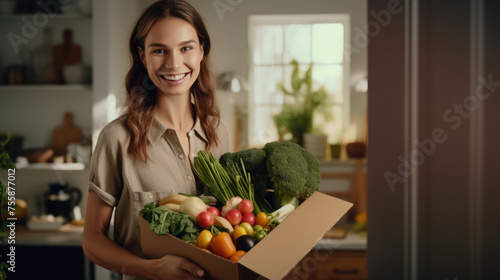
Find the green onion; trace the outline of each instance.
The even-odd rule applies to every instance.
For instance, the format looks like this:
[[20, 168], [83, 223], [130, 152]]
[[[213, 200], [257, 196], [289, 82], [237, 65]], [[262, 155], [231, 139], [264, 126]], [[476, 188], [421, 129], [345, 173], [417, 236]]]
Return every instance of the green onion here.
[[194, 173], [207, 188], [209, 192], [224, 204], [233, 197], [237, 196], [249, 200], [254, 204], [254, 213], [267, 212], [269, 208], [265, 201], [256, 201], [254, 190], [254, 186], [251, 181], [251, 177], [249, 173], [247, 173], [242, 160], [240, 161], [241, 166], [231, 162], [224, 167], [219, 162], [212, 154], [202, 150], [198, 152], [198, 156], [194, 158], [193, 169]]

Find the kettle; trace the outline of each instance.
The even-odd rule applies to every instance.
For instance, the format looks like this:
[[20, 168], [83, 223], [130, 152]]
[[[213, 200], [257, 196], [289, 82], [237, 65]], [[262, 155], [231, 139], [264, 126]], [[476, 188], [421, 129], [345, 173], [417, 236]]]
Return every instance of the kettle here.
[[70, 188], [66, 182], [58, 182], [49, 184], [50, 190], [45, 193], [45, 209], [47, 214], [51, 214], [55, 216], [62, 216], [65, 220], [67, 222], [71, 221], [71, 215], [73, 208], [79, 204], [82, 196], [81, 192], [78, 188], [72, 187]]

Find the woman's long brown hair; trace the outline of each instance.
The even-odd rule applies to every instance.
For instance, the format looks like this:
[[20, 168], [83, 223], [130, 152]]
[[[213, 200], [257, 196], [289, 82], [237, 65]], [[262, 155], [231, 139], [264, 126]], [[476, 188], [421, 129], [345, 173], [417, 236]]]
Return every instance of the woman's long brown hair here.
[[129, 45], [132, 61], [132, 65], [126, 76], [127, 103], [126, 124], [130, 133], [130, 143], [128, 149], [128, 153], [146, 163], [149, 158], [147, 151], [148, 135], [154, 121], [154, 109], [157, 99], [157, 89], [149, 77], [148, 73], [140, 58], [138, 47], [144, 50], [145, 39], [152, 26], [159, 20], [170, 17], [180, 18], [190, 23], [196, 30], [200, 43], [203, 47], [204, 56], [201, 62], [199, 76], [191, 88], [195, 101], [195, 111], [208, 140], [206, 151], [210, 150], [211, 146], [219, 142], [215, 131], [220, 122], [220, 114], [215, 102], [214, 82], [210, 72], [208, 59], [211, 45], [209, 36], [200, 14], [189, 4], [182, 0], [162, 0], [153, 4], [143, 12], [132, 32]]

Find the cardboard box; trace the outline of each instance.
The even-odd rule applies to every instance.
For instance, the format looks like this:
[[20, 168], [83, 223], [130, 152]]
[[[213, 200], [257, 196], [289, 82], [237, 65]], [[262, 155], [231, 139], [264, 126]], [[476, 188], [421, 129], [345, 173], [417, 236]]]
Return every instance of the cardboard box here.
[[205, 279], [221, 280], [248, 279], [256, 279], [260, 276], [273, 280], [282, 279], [317, 243], [330, 228], [352, 207], [351, 203], [336, 198], [316, 191], [311, 197], [304, 202], [288, 217], [236, 263], [204, 251], [177, 238], [169, 235], [159, 236], [149, 229], [149, 223], [141, 217], [141, 241], [144, 257], [158, 258], [168, 254], [182, 256], [197, 264], [205, 270]]

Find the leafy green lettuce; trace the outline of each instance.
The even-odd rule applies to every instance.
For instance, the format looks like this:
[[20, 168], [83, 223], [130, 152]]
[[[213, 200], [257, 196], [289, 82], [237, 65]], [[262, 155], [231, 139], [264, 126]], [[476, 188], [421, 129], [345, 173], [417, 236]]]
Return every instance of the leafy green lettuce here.
[[143, 218], [150, 223], [150, 229], [159, 236], [169, 234], [174, 236], [187, 242], [194, 242], [200, 231], [194, 219], [185, 213], [182, 212], [178, 213], [161, 206], [155, 207], [154, 203], [147, 203], [141, 211]]

